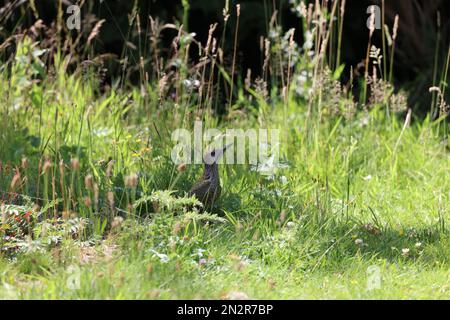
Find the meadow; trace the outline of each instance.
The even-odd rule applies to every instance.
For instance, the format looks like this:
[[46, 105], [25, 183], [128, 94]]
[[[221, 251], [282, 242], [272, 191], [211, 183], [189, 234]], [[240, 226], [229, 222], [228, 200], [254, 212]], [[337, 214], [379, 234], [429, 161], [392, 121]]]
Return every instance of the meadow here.
[[[82, 60], [100, 33], [101, 21], [87, 34], [85, 47], [75, 37], [59, 38], [48, 44], [35, 34], [51, 33], [41, 23], [0, 44], [0, 52], [14, 43], [14, 52], [0, 67], [0, 213], [0, 299], [450, 299], [450, 162], [448, 106], [445, 100], [450, 49], [436, 75], [436, 82], [428, 84], [433, 98], [428, 115], [417, 116], [408, 104], [408, 91], [393, 87], [392, 78], [398, 22], [383, 29], [384, 47], [376, 48], [370, 40], [376, 28], [370, 24], [366, 59], [360, 74], [350, 73], [348, 83], [341, 82], [345, 67], [340, 60], [340, 30], [346, 9], [335, 0], [330, 8], [318, 4], [300, 10], [306, 42], [303, 46], [293, 41], [296, 30], [281, 31], [274, 15], [269, 23], [272, 31], [260, 42], [264, 60], [260, 77], [238, 75], [237, 46], [232, 44], [229, 61], [224, 58], [223, 43], [235, 41], [216, 34], [212, 24], [207, 43], [200, 43], [179, 24], [164, 24], [150, 18], [149, 43], [136, 45], [143, 58], [125, 63], [118, 76], [106, 86], [102, 78], [103, 56]], [[179, 128], [193, 129], [194, 121], [202, 121], [205, 128], [268, 129], [280, 130], [279, 163], [219, 165], [223, 193], [213, 208], [205, 212], [195, 208], [197, 201], [186, 194], [202, 173], [203, 165], [179, 165], [172, 163], [172, 132]], [[162, 50], [158, 38], [165, 29], [177, 30], [171, 49]], [[225, 7], [223, 23], [240, 17], [240, 7]], [[130, 33], [142, 34], [140, 15], [130, 15]], [[189, 56], [195, 46], [200, 58], [194, 62]], [[135, 84], [127, 76], [131, 70], [139, 75]], [[270, 174], [262, 174], [261, 167], [270, 168]], [[233, 33], [239, 35], [239, 22]]]

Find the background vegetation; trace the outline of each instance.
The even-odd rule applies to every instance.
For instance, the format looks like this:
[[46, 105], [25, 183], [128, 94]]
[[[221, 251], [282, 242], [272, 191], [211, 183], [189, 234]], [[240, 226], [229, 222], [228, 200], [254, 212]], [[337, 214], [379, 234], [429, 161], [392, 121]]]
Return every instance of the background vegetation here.
[[[450, 169], [448, 137], [448, 69], [450, 56], [445, 1], [382, 2], [384, 28], [376, 30], [364, 7], [361, 12], [352, 1], [282, 2], [260, 1], [225, 2], [183, 1], [172, 7], [169, 2], [79, 1], [82, 11], [81, 31], [67, 29], [66, 1], [6, 1], [1, 8], [0, 81], [0, 188], [1, 210], [0, 241], [0, 298], [137, 298], [141, 299], [170, 298], [449, 298], [449, 237]], [[195, 120], [203, 120], [205, 128], [268, 128], [281, 130], [281, 164], [221, 166], [223, 194], [212, 212], [197, 212], [186, 194], [203, 169], [198, 165], [175, 166], [169, 157], [173, 146], [170, 136], [176, 128], [192, 129]], [[272, 175], [261, 175], [262, 167], [271, 169]]]

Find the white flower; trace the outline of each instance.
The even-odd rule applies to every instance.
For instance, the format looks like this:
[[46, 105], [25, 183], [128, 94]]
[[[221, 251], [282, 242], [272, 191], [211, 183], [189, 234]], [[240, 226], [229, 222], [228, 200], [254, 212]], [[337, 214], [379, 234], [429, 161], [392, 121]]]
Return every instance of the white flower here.
[[303, 47], [305, 50], [309, 50], [312, 49], [313, 45], [314, 36], [312, 32], [308, 30], [308, 31], [305, 32], [305, 41]]
[[288, 223], [287, 221], [286, 228], [289, 229], [293, 229], [295, 226], [295, 222], [291, 221], [289, 221]]
[[152, 249], [150, 251], [154, 253], [154, 255], [158, 257], [162, 263], [167, 263], [169, 261], [169, 257], [165, 254], [158, 253], [158, 252]]
[[409, 248], [403, 248], [402, 250], [402, 254], [405, 256], [407, 256], [409, 254], [410, 250]]
[[415, 245], [416, 248], [418, 248], [422, 246], [422, 243], [421, 242], [417, 242]]
[[96, 136], [101, 137], [109, 136], [113, 131], [109, 128], [98, 128], [93, 130], [93, 134]]
[[358, 245], [363, 245], [364, 241], [363, 240], [358, 238], [358, 239], [355, 240], [355, 244]]
[[287, 184], [288, 182], [288, 178], [287, 180], [286, 175], [285, 177], [284, 175], [280, 177], [280, 180], [283, 185]]

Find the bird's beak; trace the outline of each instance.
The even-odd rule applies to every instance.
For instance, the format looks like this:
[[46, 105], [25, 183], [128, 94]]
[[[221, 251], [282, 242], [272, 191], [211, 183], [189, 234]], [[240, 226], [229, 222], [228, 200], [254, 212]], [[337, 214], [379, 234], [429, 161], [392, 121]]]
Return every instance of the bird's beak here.
[[229, 144], [225, 146], [221, 149], [218, 150], [219, 154], [218, 154], [216, 159], [218, 159], [222, 157], [226, 151], [228, 149], [234, 144], [232, 143]]
[[223, 150], [223, 153], [230, 147], [234, 144], [232, 143], [229, 144], [224, 147], [223, 146], [222, 152]]

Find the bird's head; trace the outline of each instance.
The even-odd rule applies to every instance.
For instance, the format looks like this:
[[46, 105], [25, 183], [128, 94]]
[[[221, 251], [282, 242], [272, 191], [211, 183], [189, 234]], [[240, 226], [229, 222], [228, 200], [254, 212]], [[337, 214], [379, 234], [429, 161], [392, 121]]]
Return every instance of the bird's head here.
[[212, 150], [205, 153], [203, 159], [204, 163], [207, 165], [212, 165], [218, 162], [218, 160], [222, 157], [225, 152], [232, 144], [233, 143], [231, 143], [221, 148], [216, 148]]

